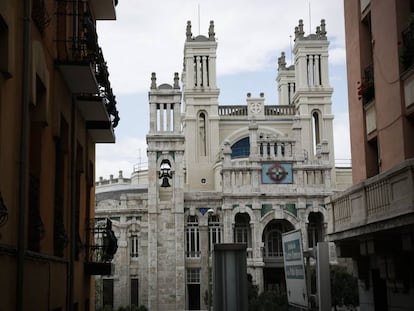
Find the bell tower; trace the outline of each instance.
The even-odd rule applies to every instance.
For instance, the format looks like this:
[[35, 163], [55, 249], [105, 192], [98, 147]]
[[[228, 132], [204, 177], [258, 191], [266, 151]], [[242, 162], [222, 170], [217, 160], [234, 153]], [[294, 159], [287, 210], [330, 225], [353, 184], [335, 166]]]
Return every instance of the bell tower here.
[[[295, 42], [293, 50], [295, 61], [295, 88], [292, 102], [295, 106], [302, 127], [301, 136], [302, 146], [307, 157], [311, 160], [319, 159], [331, 166], [332, 182], [334, 183], [335, 179], [334, 176], [335, 172], [333, 134], [332, 94], [333, 90], [329, 83], [328, 52], [329, 41], [327, 41], [325, 20], [322, 19], [319, 26], [316, 27], [316, 32], [305, 37], [303, 21], [299, 19], [299, 24], [295, 28]], [[279, 68], [279, 72], [285, 69]]]
[[191, 31], [191, 22], [187, 21], [186, 40], [184, 46], [184, 65], [182, 77], [183, 89], [183, 101], [184, 105], [183, 126], [186, 148], [186, 169], [187, 173], [185, 182], [188, 190], [214, 190], [214, 166], [219, 150], [219, 130], [218, 103], [219, 89], [217, 88], [216, 59], [217, 44], [214, 29], [214, 22], [210, 20], [210, 23], [207, 36], [201, 35], [194, 37]]
[[185, 292], [184, 245], [183, 241], [184, 233], [184, 180], [183, 176], [184, 150], [184, 137], [181, 130], [181, 94], [178, 73], [175, 73], [173, 85], [163, 84], [157, 86], [155, 72], [151, 78], [151, 85], [149, 94], [150, 116], [149, 132], [147, 136], [148, 174], [148, 284], [149, 310], [185, 310]]

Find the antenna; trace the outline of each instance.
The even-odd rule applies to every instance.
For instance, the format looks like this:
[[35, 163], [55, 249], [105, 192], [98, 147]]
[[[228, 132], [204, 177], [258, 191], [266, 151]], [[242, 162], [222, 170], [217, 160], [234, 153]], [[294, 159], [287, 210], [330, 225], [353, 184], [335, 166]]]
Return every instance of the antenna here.
[[198, 4], [198, 30], [200, 36], [200, 4]]
[[139, 154], [138, 159], [139, 160], [138, 163], [138, 170], [141, 170], [141, 148], [138, 149]]
[[311, 1], [309, 0], [309, 33], [310, 35], [312, 31], [311, 26]]

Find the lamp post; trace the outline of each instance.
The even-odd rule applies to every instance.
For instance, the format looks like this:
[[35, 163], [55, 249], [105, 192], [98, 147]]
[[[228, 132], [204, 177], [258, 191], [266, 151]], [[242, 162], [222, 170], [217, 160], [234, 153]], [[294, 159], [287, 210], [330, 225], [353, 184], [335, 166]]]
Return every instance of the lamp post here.
[[215, 211], [211, 208], [207, 210], [208, 220], [208, 224], [207, 228], [209, 239], [207, 251], [208, 259], [207, 257], [208, 273], [207, 271], [208, 278], [207, 276], [208, 284], [208, 311], [211, 311], [211, 294], [210, 275], [210, 259], [211, 249], [210, 232], [210, 227], [209, 220], [210, 216], [211, 216], [215, 215]]

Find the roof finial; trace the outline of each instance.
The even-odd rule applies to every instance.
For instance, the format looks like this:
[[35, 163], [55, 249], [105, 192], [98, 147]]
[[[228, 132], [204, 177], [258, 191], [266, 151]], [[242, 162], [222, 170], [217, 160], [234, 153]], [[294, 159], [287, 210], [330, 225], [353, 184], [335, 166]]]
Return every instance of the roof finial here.
[[187, 40], [191, 40], [192, 36], [191, 27], [191, 21], [187, 21], [186, 34], [186, 36]]
[[303, 20], [301, 19], [300, 18], [298, 28], [299, 32], [298, 33], [299, 37], [303, 37], [304, 33], [303, 26], [304, 26], [303, 24]]
[[211, 20], [210, 22], [209, 31], [209, 39], [210, 41], [214, 41], [215, 39], [214, 25], [214, 21]]
[[179, 85], [179, 76], [178, 72], [175, 72], [174, 75], [174, 83], [173, 87], [174, 89], [178, 89], [180, 88]]
[[151, 87], [149, 88], [154, 89], [158, 88], [157, 87], [156, 82], [156, 74], [154, 71], [151, 75]]
[[326, 33], [326, 28], [325, 19], [321, 19], [320, 32], [320, 36], [322, 37], [326, 37], [327, 31]]
[[282, 56], [278, 58], [278, 70], [282, 69], [286, 69], [286, 63], [285, 56], [285, 52], [282, 52], [281, 55]]

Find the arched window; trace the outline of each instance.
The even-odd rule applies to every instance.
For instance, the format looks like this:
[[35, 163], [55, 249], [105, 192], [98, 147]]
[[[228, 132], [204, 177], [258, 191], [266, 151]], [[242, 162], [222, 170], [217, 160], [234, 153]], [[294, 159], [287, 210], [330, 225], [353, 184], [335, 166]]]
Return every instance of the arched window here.
[[266, 258], [270, 258], [281, 257], [283, 256], [282, 237], [282, 233], [295, 229], [289, 222], [285, 221], [276, 220], [272, 220], [265, 228], [263, 234], [263, 240], [265, 249], [264, 256]]
[[251, 242], [250, 221], [250, 216], [246, 213], [237, 213], [235, 217], [234, 234], [234, 242], [237, 243], [243, 243], [247, 244], [247, 247], [250, 248], [251, 246]]
[[315, 111], [312, 114], [312, 126], [313, 142], [313, 146], [314, 154], [316, 154], [316, 146], [320, 144], [321, 140], [320, 135], [320, 123], [319, 112]]
[[196, 216], [191, 216], [191, 215], [187, 217], [186, 226], [186, 232], [185, 237], [186, 241], [186, 250], [185, 250], [187, 259], [188, 258], [199, 258], [200, 256], [200, 245], [199, 232], [198, 217]]
[[250, 154], [250, 142], [249, 137], [246, 137], [238, 141], [231, 146], [232, 152], [231, 157], [234, 158], [248, 157]]
[[201, 112], [199, 115], [198, 121], [199, 133], [199, 153], [201, 156], [205, 156], [207, 155], [206, 140], [206, 117], [204, 112]]

